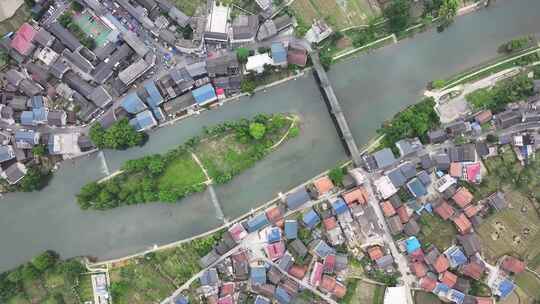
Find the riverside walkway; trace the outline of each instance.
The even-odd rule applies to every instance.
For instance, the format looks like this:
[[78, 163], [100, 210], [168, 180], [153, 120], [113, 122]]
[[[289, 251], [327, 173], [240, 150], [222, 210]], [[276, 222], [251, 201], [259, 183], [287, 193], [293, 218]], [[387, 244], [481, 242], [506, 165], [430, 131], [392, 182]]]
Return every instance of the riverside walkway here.
[[338, 100], [330, 83], [326, 72], [320, 62], [319, 54], [315, 51], [311, 51], [310, 54], [314, 68], [314, 72], [324, 98], [328, 105], [330, 112], [333, 117], [339, 132], [345, 144], [347, 150], [350, 155], [354, 165], [357, 167], [361, 167], [362, 161], [361, 154], [351, 132]]

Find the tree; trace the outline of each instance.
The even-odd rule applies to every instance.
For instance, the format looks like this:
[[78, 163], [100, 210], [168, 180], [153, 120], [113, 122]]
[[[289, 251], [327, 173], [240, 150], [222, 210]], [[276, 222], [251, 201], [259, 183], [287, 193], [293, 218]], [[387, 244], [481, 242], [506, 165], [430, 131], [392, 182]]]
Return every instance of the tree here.
[[22, 271], [22, 267], [19, 267], [9, 272], [6, 278], [11, 282], [13, 283], [17, 283], [21, 281], [22, 281], [23, 277]]
[[35, 157], [44, 156], [46, 153], [46, 149], [45, 145], [38, 145], [32, 148], [32, 153]]
[[82, 5], [77, 1], [73, 1], [71, 5], [71, 8], [76, 12], [80, 13], [84, 10], [84, 6]]
[[60, 268], [62, 272], [66, 277], [68, 281], [74, 281], [81, 273], [85, 272], [85, 268], [79, 261], [72, 259], [67, 261], [63, 262]]
[[397, 33], [402, 31], [407, 28], [409, 24], [410, 14], [410, 0], [393, 0], [387, 7], [384, 11], [384, 15], [389, 21], [389, 27], [392, 32]]
[[256, 82], [250, 79], [242, 79], [241, 84], [241, 92], [251, 94], [253, 94], [256, 88]]
[[344, 169], [338, 166], [339, 167], [336, 167], [331, 170], [330, 171], [328, 175], [329, 177], [335, 185], [341, 186], [343, 182], [343, 179], [345, 175], [344, 173]]
[[249, 56], [250, 50], [247, 48], [238, 48], [236, 51], [237, 58], [240, 63], [246, 63]]
[[321, 52], [320, 55], [320, 60], [321, 64], [326, 71], [328, 71], [329, 70], [333, 59], [332, 58], [329, 54], [325, 52]]
[[271, 49], [267, 47], [262, 46], [258, 48], [257, 51], [260, 54], [266, 53], [270, 52]]
[[252, 138], [259, 140], [263, 138], [266, 132], [266, 128], [264, 124], [258, 123], [251, 123], [249, 126], [249, 132]]
[[35, 257], [31, 260], [31, 264], [39, 271], [43, 272], [49, 269], [55, 265], [59, 258], [58, 254], [52, 251], [48, 250]]
[[442, 28], [446, 27], [452, 22], [454, 17], [456, 16], [460, 1], [458, 0], [443, 0], [440, 6], [438, 11], [438, 15], [442, 20]]
[[90, 137], [93, 143], [100, 149], [104, 148], [117, 149], [121, 150], [140, 145], [144, 142], [144, 135], [141, 133], [136, 131], [129, 123], [126, 117], [114, 123], [114, 124], [106, 130], [98, 123], [93, 125], [90, 130]]
[[94, 182], [93, 182], [83, 186], [80, 191], [76, 196], [77, 202], [83, 210], [84, 209], [88, 209], [97, 196], [101, 191], [101, 187], [98, 183]]
[[490, 143], [494, 143], [498, 142], [498, 138], [494, 135], [493, 134], [489, 134], [486, 136], [486, 140]]
[[25, 281], [37, 279], [40, 275], [40, 273], [35, 266], [32, 265], [34, 264], [28, 263], [22, 267], [22, 276], [23, 280], [27, 280]]
[[27, 168], [27, 172], [19, 184], [20, 190], [27, 192], [35, 191], [40, 190], [46, 186], [50, 177], [50, 171], [43, 171], [38, 167], [34, 165]]

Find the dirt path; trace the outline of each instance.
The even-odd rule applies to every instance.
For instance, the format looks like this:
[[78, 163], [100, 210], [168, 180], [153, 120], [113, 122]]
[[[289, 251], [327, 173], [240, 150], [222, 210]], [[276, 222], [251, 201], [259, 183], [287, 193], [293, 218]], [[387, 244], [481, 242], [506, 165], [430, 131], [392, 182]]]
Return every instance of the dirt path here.
[[269, 148], [269, 150], [272, 150], [279, 146], [288, 136], [293, 127], [295, 127], [298, 119], [297, 116], [292, 116], [292, 119], [291, 117], [287, 117], [287, 119], [291, 121], [291, 124], [286, 132], [279, 141]]

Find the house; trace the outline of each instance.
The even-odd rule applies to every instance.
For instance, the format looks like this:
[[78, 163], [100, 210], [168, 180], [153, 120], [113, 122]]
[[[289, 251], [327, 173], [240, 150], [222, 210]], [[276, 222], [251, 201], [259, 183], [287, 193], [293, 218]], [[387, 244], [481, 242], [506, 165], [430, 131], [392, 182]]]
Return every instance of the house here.
[[192, 91], [192, 94], [195, 100], [199, 106], [202, 106], [217, 100], [217, 97], [214, 89], [211, 84], [207, 84], [203, 86], [196, 89]]
[[354, 203], [365, 204], [366, 204], [368, 200], [367, 193], [363, 187], [359, 186], [342, 194], [342, 197], [347, 204], [350, 205]]
[[461, 213], [452, 219], [459, 233], [464, 234], [466, 234], [470, 232], [472, 228], [472, 224], [471, 223], [464, 213]]
[[375, 188], [376, 188], [379, 195], [382, 199], [387, 199], [393, 195], [398, 192], [398, 188], [395, 187], [387, 176], [381, 176], [380, 178], [374, 181]]
[[420, 227], [416, 221], [417, 220], [411, 219], [404, 225], [404, 233], [408, 236], [412, 236], [417, 235], [420, 231], [421, 230]]
[[159, 91], [154, 81], [149, 81], [143, 85], [145, 94], [144, 95], [146, 102], [151, 108], [155, 108], [162, 104], [164, 102], [164, 98], [163, 97]]
[[285, 203], [287, 204], [288, 209], [293, 210], [297, 209], [297, 208], [306, 203], [311, 199], [305, 187], [302, 187], [288, 194], [285, 199]]
[[462, 187], [458, 189], [458, 191], [453, 195], [452, 199], [459, 207], [464, 208], [471, 203], [474, 197], [467, 188], [463, 187]]
[[381, 169], [388, 167], [394, 164], [395, 164], [396, 160], [392, 152], [389, 148], [384, 148], [374, 153], [373, 156], [375, 159], [378, 168]]
[[445, 272], [449, 267], [450, 266], [449, 263], [448, 259], [443, 255], [439, 255], [432, 266], [436, 272], [440, 274]]
[[11, 185], [17, 184], [26, 174], [27, 173], [27, 169], [25, 165], [21, 163], [17, 162], [16, 162], [8, 166], [4, 171], [0, 172], [0, 176], [3, 178]]
[[496, 115], [496, 119], [495, 120], [498, 128], [505, 129], [514, 125], [521, 123], [522, 119], [522, 115], [519, 111], [509, 110], [508, 110], [503, 112]]
[[320, 221], [320, 218], [318, 214], [311, 208], [309, 210], [303, 213], [302, 220], [305, 226], [311, 229], [315, 227]]
[[19, 129], [15, 131], [15, 145], [17, 148], [26, 149], [30, 149], [34, 146], [38, 144], [39, 144], [40, 134], [41, 133], [31, 130], [27, 130]]
[[292, 265], [288, 272], [290, 275], [300, 280], [301, 280], [305, 277], [307, 270], [305, 266], [301, 266], [294, 264], [296, 265]]
[[211, 12], [208, 16], [205, 29], [204, 36], [205, 41], [219, 44], [228, 42], [229, 17], [229, 13], [230, 8], [225, 5], [221, 5], [217, 2], [214, 2], [212, 7]]
[[400, 169], [401, 168], [395, 168], [390, 171], [387, 172], [386, 175], [390, 179], [392, 183], [396, 188], [400, 188], [402, 186], [407, 182], [407, 178], [405, 177]]
[[450, 268], [455, 268], [467, 263], [467, 258], [460, 248], [456, 246], [453, 246], [448, 249], [444, 253], [447, 257], [450, 263]]
[[231, 227], [228, 231], [232, 237], [234, 241], [238, 243], [248, 235], [248, 233], [245, 229], [240, 223], [237, 223]]
[[439, 278], [440, 282], [451, 288], [454, 287], [457, 282], [458, 276], [449, 271], [446, 271], [442, 273]]
[[271, 223], [276, 225], [280, 225], [279, 223], [283, 220], [283, 216], [285, 212], [285, 209], [283, 205], [278, 204], [274, 206], [267, 209], [266, 210], [266, 215], [268, 219]]
[[291, 250], [295, 253], [297, 257], [302, 258], [303, 258], [307, 255], [308, 251], [307, 247], [304, 244], [300, 239], [296, 239], [291, 242], [290, 242], [288, 246], [290, 250]]
[[255, 216], [248, 220], [246, 224], [247, 226], [247, 230], [249, 233], [254, 232], [261, 229], [270, 224], [269, 220], [267, 218], [265, 213], [259, 213], [259, 214]]
[[466, 255], [468, 256], [472, 256], [481, 251], [481, 245], [479, 237], [474, 233], [467, 233], [469, 234], [460, 235], [456, 235], [458, 243], [460, 243], [464, 250]]
[[420, 281], [420, 287], [424, 290], [428, 292], [433, 292], [436, 287], [437, 281], [434, 279], [428, 276], [424, 276]]
[[492, 121], [491, 120], [493, 116], [491, 110], [485, 110], [476, 114], [474, 118], [477, 123], [481, 125], [490, 121]]
[[264, 249], [267, 256], [270, 260], [274, 261], [281, 258], [284, 255], [285, 251], [285, 244], [282, 240], [278, 242], [270, 244], [267, 244]]
[[206, 67], [209, 77], [225, 76], [237, 74], [239, 71], [239, 63], [236, 56], [232, 53], [226, 53], [226, 54], [219, 56], [207, 59], [206, 63]]
[[29, 24], [25, 22], [21, 26], [15, 34], [14, 38], [11, 41], [10, 46], [23, 56], [28, 56], [34, 48], [33, 42], [36, 32], [34, 28]]
[[446, 126], [446, 131], [451, 137], [455, 137], [461, 135], [462, 135], [469, 131], [470, 126], [465, 122], [462, 120], [458, 120], [451, 123]]
[[15, 153], [13, 147], [10, 145], [1, 145], [0, 148], [0, 163], [10, 160], [14, 158], [15, 158]]
[[285, 238], [289, 240], [296, 239], [298, 234], [298, 222], [295, 220], [286, 220], [284, 226]]
[[410, 264], [410, 268], [412, 272], [416, 277], [421, 278], [425, 276], [427, 274], [428, 270], [426, 265], [422, 262], [415, 262]]
[[257, 33], [259, 21], [258, 16], [254, 15], [239, 15], [233, 20], [232, 27], [232, 34], [230, 38], [230, 42], [237, 45], [242, 44], [253, 42]]
[[400, 216], [395, 215], [387, 219], [387, 221], [390, 231], [392, 235], [396, 235], [402, 232], [403, 230], [403, 225], [399, 217]]
[[300, 46], [290, 45], [287, 52], [287, 60], [289, 64], [292, 64], [301, 67], [305, 67], [307, 63], [308, 55], [306, 50]]
[[258, 295], [255, 300], [254, 304], [271, 304], [270, 300], [267, 298], [263, 296], [259, 295]]
[[60, 42], [73, 52], [78, 50], [83, 47], [79, 40], [70, 32], [59, 23], [58, 22], [54, 22], [46, 29], [48, 29], [50, 33], [54, 35]]
[[287, 304], [291, 302], [292, 298], [286, 290], [281, 287], [277, 287], [275, 291], [275, 292], [274, 296], [277, 301], [277, 303], [282, 304]]
[[147, 108], [146, 104], [142, 101], [136, 92], [133, 92], [124, 97], [124, 98], [121, 102], [121, 107], [129, 113], [132, 114], [136, 114], [143, 111], [147, 109]]
[[251, 71], [260, 74], [264, 72], [266, 66], [272, 66], [274, 63], [273, 59], [270, 57], [268, 53], [265, 53], [261, 54], [257, 54], [253, 56], [249, 56], [247, 62], [245, 66], [246, 71]]
[[372, 261], [376, 261], [383, 257], [384, 255], [384, 253], [381, 247], [377, 245], [368, 248], [367, 252], [369, 256]]
[[338, 199], [332, 202], [331, 205], [334, 212], [334, 214], [339, 215], [344, 213], [348, 211], [349, 210], [346, 203], [345, 202], [342, 198], [338, 198]]
[[310, 285], [317, 287], [320, 283], [322, 278], [323, 270], [324, 269], [323, 264], [319, 262], [315, 262], [313, 266], [309, 280]]
[[322, 240], [315, 240], [312, 245], [310, 242], [310, 247], [312, 247], [313, 254], [314, 254], [320, 258], [323, 259], [327, 256], [331, 254], [335, 254], [335, 249], [331, 247], [325, 242]]
[[466, 276], [467, 276], [476, 280], [480, 280], [486, 268], [483, 262], [479, 261], [472, 261], [469, 263], [465, 264], [460, 267], [460, 271]]
[[405, 246], [408, 254], [410, 255], [416, 251], [420, 249], [421, 249], [421, 245], [419, 241], [415, 236], [411, 236], [405, 240]]
[[408, 138], [402, 139], [396, 142], [395, 144], [399, 151], [402, 157], [407, 156], [414, 153], [422, 150], [423, 146], [418, 137], [415, 138]]
[[157, 126], [157, 121], [154, 116], [150, 110], [144, 110], [143, 112], [137, 113], [135, 117], [130, 120], [129, 123], [135, 130], [141, 132], [141, 131], [145, 131], [153, 127]]
[[489, 205], [496, 210], [499, 211], [506, 209], [508, 206], [508, 204], [504, 196], [504, 193], [503, 193], [499, 191], [490, 195], [486, 200]]
[[261, 285], [266, 283], [266, 270], [264, 266], [258, 266], [254, 267], [251, 267], [250, 280], [251, 285]]
[[168, 116], [173, 117], [179, 113], [184, 112], [182, 111], [187, 111], [187, 109], [193, 107], [196, 103], [196, 102], [192, 94], [188, 93], [177, 97], [171, 100], [164, 103], [162, 107], [165, 112]]
[[494, 290], [493, 294], [500, 297], [500, 299], [503, 299], [510, 295], [514, 290], [516, 286], [515, 285], [510, 279], [506, 277], [503, 277], [498, 279], [495, 283]]
[[76, 133], [64, 133], [60, 134], [50, 134], [48, 138], [48, 150], [49, 154], [56, 155], [68, 154], [69, 155], [76, 155], [81, 153], [78, 143], [78, 139], [79, 135]]
[[413, 179], [407, 183], [407, 188], [414, 197], [421, 197], [427, 195], [427, 190], [423, 183], [417, 178]]
[[323, 176], [321, 177], [316, 179], [313, 183], [314, 186], [317, 192], [319, 197], [328, 193], [332, 190], [334, 189], [334, 185], [331, 179], [327, 176]]
[[526, 267], [524, 262], [514, 257], [510, 256], [505, 256], [502, 261], [501, 264], [501, 268], [506, 271], [513, 274], [518, 274], [523, 272], [524, 271]]
[[53, 43], [55, 41], [55, 37], [53, 35], [43, 28], [39, 28], [39, 30], [37, 30], [36, 34], [34, 37], [33, 41], [38, 44], [45, 48], [50, 47]]
[[273, 62], [273, 65], [277, 66], [286, 67], [287, 65], [287, 52], [282, 43], [280, 42], [275, 42], [271, 44], [271, 54]]
[[390, 217], [396, 214], [396, 212], [394, 208], [390, 202], [388, 201], [384, 201], [380, 203], [381, 210], [382, 210], [385, 217]]
[[317, 21], [314, 21], [307, 33], [306, 33], [304, 37], [308, 42], [317, 44], [321, 42], [325, 39], [329, 37], [333, 32], [333, 31], [324, 21], [320, 20], [315, 20]]

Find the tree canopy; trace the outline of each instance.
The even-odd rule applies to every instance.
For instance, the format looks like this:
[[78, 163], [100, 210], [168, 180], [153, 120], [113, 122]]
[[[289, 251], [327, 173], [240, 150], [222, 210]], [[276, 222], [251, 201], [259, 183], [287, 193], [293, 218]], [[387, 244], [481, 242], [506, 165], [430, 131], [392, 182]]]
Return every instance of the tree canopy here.
[[264, 124], [260, 123], [251, 123], [249, 126], [249, 132], [251, 136], [252, 137], [257, 140], [259, 140], [263, 138], [266, 132], [266, 128]]
[[460, 1], [458, 0], [442, 0], [441, 4], [438, 10], [438, 16], [442, 19], [442, 23], [443, 27], [444, 27], [450, 24], [453, 20], [453, 19], [456, 15], [459, 7]]
[[99, 123], [95, 123], [90, 130], [90, 137], [92, 141], [98, 148], [103, 149], [101, 148], [117, 149], [121, 150], [141, 145], [144, 140], [144, 134], [136, 131], [128, 122], [127, 118], [123, 118], [115, 123], [107, 129], [104, 129]]
[[244, 63], [248, 61], [247, 60], [249, 56], [250, 50], [246, 48], [238, 48], [236, 51], [237, 58], [240, 63]]
[[45, 251], [31, 260], [31, 264], [38, 270], [42, 272], [54, 266], [55, 265], [59, 258], [58, 254], [52, 251]]
[[520, 100], [533, 95], [533, 90], [534, 86], [532, 80], [528, 78], [526, 74], [521, 74], [514, 77], [497, 83], [494, 87], [490, 88], [479, 89], [466, 95], [466, 99], [474, 110], [483, 109], [489, 109], [495, 112], [499, 112], [505, 109], [506, 104]]
[[387, 7], [384, 11], [384, 16], [388, 19], [390, 30], [395, 33], [401, 32], [402, 30], [406, 29], [409, 24], [410, 18], [410, 0], [393, 0]]

